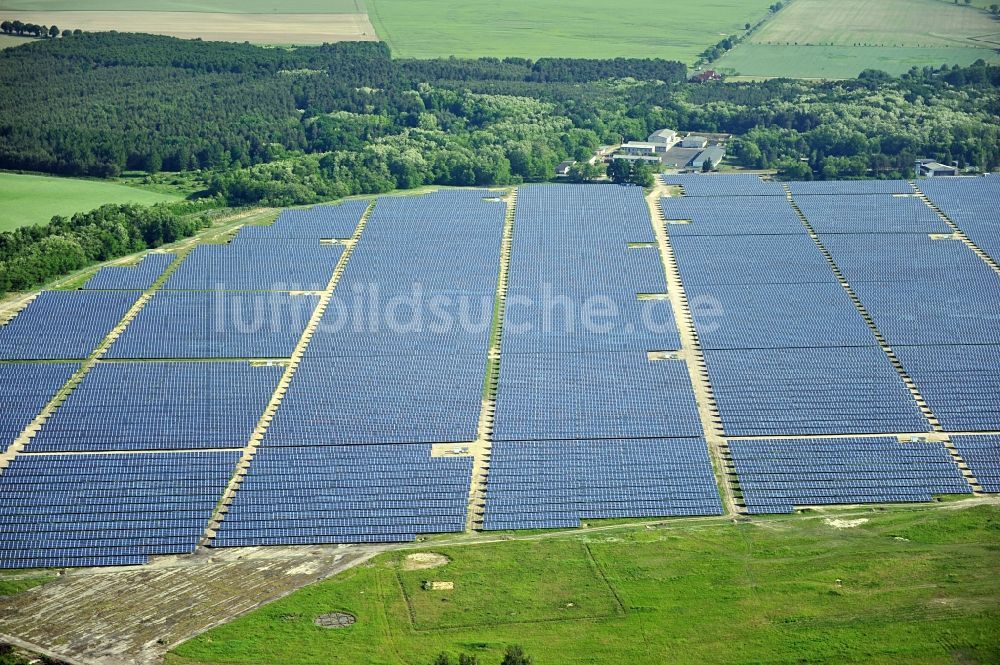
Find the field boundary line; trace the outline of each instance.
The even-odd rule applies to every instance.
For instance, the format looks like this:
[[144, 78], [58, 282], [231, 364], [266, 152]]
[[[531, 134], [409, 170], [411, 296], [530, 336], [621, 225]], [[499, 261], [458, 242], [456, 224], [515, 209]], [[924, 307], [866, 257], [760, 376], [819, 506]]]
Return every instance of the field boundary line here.
[[705, 440], [713, 466], [716, 483], [721, 494], [724, 515], [731, 515], [740, 513], [732, 483], [739, 482], [731, 463], [719, 413], [696, 329], [667, 229], [667, 219], [660, 202], [660, 198], [669, 196], [669, 187], [658, 177], [646, 200], [667, 285], [667, 293], [673, 312], [681, 343], [678, 359], [685, 363], [696, 402]]
[[217, 532], [243, 480], [281, 402], [285, 395], [297, 369], [330, 301], [365, 227], [377, 204], [377, 199], [373, 199], [363, 213], [351, 237], [344, 244], [344, 249], [322, 294], [286, 365], [283, 373], [255, 427], [227, 484], [210, 518], [199, 542], [199, 546], [207, 546]]

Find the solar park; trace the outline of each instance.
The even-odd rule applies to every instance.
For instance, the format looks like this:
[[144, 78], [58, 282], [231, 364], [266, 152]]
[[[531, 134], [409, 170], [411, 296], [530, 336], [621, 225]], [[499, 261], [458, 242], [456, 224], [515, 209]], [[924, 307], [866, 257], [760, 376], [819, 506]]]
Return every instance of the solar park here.
[[927, 180], [777, 183], [752, 175], [668, 175], [648, 198], [640, 188], [611, 185], [531, 185], [503, 191], [460, 189], [283, 211], [272, 225], [242, 227], [228, 243], [146, 255], [136, 266], [103, 268], [79, 290], [42, 292], [0, 329], [0, 568], [134, 565], [203, 548], [412, 541], [426, 534], [577, 527], [589, 520], [787, 513], [809, 506], [928, 502], [939, 496], [1000, 492], [1000, 176]]

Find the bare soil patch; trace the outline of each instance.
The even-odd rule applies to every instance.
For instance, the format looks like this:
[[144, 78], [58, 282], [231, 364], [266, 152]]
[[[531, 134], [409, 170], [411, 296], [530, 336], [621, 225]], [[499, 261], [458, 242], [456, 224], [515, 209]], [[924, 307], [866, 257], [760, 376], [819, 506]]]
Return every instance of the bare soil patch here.
[[248, 42], [262, 44], [308, 45], [342, 41], [377, 41], [378, 37], [366, 14], [255, 14], [139, 11], [46, 11], [42, 12], [4, 12], [4, 19], [93, 31], [139, 32], [172, 36], [189, 39], [198, 38], [208, 41]]
[[449, 558], [443, 555], [434, 553], [413, 553], [404, 558], [401, 568], [405, 571], [422, 570], [436, 568], [446, 565], [450, 562]]

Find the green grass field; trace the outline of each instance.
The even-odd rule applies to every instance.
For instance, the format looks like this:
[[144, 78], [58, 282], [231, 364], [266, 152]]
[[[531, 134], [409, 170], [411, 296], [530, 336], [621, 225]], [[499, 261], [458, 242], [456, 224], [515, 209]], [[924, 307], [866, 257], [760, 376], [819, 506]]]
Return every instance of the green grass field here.
[[949, 5], [937, 0], [839, 0], [834, 3], [823, 0], [794, 0], [752, 36], [751, 43], [834, 45], [850, 46], [859, 45], [899, 47], [977, 46], [969, 39], [992, 34], [1000, 38], [1000, 22], [982, 11], [962, 6]]
[[176, 200], [181, 197], [164, 193], [147, 191], [114, 183], [90, 180], [6, 173], [0, 173], [0, 232], [31, 224], [46, 223], [55, 215], [70, 215], [74, 213], [88, 211], [107, 203], [128, 203], [151, 204], [163, 201]]
[[55, 576], [47, 574], [37, 576], [19, 577], [8, 579], [0, 578], [0, 596], [7, 596], [16, 594], [21, 592], [41, 585], [55, 579]]
[[655, 0], [633, 0], [627, 3], [609, 3], [603, 0], [509, 0], [503, 3], [459, 2], [452, 0], [368, 0], [369, 16], [379, 35], [401, 57], [473, 56], [570, 57], [595, 58], [620, 57], [659, 57], [692, 62], [700, 52], [726, 35], [741, 32], [744, 24], [758, 20], [767, 13], [768, 0], [707, 0], [666, 3]]
[[152, 0], [148, 2], [133, 0], [0, 0], [0, 10], [23, 11], [79, 11], [83, 10], [98, 11], [180, 11], [236, 13], [362, 13], [366, 12], [364, 0]]
[[913, 66], [968, 65], [980, 58], [990, 62], [1000, 62], [1000, 21], [977, 9], [933, 0], [839, 0], [835, 3], [824, 0], [794, 0], [744, 42], [715, 63], [716, 68], [727, 73], [754, 77], [851, 78], [866, 69], [878, 69], [899, 75]]
[[[404, 551], [393, 552], [329, 580], [308, 587], [177, 647], [167, 663], [340, 664], [429, 664], [440, 651], [476, 653], [483, 665], [497, 665], [507, 644], [521, 644], [538, 664], [615, 663], [658, 665], [665, 663], [1000, 663], [1000, 506], [950, 504], [954, 509], [880, 509], [836, 516], [868, 521], [841, 529], [820, 518], [785, 517], [735, 524], [723, 520], [675, 521], [653, 528], [629, 526], [467, 546], [425, 545], [427, 551], [447, 555], [451, 563], [431, 570], [403, 571]], [[315, 616], [334, 611], [352, 612], [359, 621], [347, 629], [328, 630], [313, 625]], [[424, 591], [422, 580], [454, 582], [454, 591]]]
[[0, 49], [12, 48], [35, 40], [34, 39], [0, 34]]
[[906, 47], [887, 48], [842, 46], [792, 46], [761, 44], [741, 44], [714, 63], [715, 68], [725, 73], [754, 77], [825, 78], [835, 79], [853, 78], [866, 69], [879, 69], [896, 75], [904, 73], [912, 67], [937, 66], [944, 64], [968, 65], [980, 58], [992, 63], [1000, 63], [1000, 55], [993, 51], [975, 48], [928, 48]]

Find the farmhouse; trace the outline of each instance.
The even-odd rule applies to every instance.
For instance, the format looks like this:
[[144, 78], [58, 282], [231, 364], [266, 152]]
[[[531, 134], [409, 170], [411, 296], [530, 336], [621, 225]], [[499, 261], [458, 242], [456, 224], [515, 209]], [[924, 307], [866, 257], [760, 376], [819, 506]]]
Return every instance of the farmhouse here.
[[624, 156], [654, 156], [658, 153], [666, 152], [666, 145], [649, 142], [627, 142], [620, 147], [619, 154], [615, 157]]
[[700, 148], [702, 149], [706, 147], [708, 143], [708, 139], [703, 136], [695, 136], [691, 135], [684, 138], [679, 145], [684, 148]]
[[723, 78], [714, 70], [705, 70], [707, 71], [696, 74], [690, 78], [690, 82], [703, 83], [711, 81], [719, 81]]
[[564, 176], [568, 175], [572, 167], [576, 162], [572, 160], [568, 160], [560, 163], [556, 168], [556, 177]]
[[664, 148], [656, 152], [664, 152], [672, 146], [677, 143], [678, 139], [677, 132], [669, 129], [661, 129], [651, 134], [648, 138], [648, 143], [655, 144], [663, 147]]

